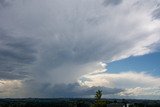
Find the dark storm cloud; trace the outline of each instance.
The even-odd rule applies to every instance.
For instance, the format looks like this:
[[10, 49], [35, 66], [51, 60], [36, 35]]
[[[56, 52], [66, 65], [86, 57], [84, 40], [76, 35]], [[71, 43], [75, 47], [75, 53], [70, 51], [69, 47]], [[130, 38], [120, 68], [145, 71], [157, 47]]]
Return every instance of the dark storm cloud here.
[[0, 79], [18, 79], [23, 78], [27, 76], [27, 73], [25, 71], [25, 67], [33, 63], [35, 59], [34, 54], [36, 51], [32, 48], [34, 47], [33, 44], [29, 38], [21, 38], [9, 36], [5, 31], [1, 30], [0, 31], [0, 39], [1, 37], [0, 44]]
[[39, 89], [38, 93], [39, 91], [38, 95], [42, 95], [39, 97], [47, 97], [45, 96], [50, 97], [85, 97], [93, 95], [95, 95], [95, 93], [97, 90], [101, 90], [103, 91], [103, 95], [113, 94], [117, 94], [125, 90], [121, 89], [114, 88], [100, 87], [96, 87], [92, 86], [94, 87], [81, 86], [77, 83], [72, 83], [68, 84], [57, 84], [53, 86], [50, 84], [44, 84], [40, 87], [42, 88], [38, 87], [39, 88], [38, 91]]
[[[98, 69], [97, 64], [99, 62], [109, 62], [129, 57], [131, 56], [142, 55], [153, 52], [152, 48], [149, 48], [150, 45], [157, 42], [157, 36], [151, 37], [149, 36], [160, 34], [154, 30], [149, 32], [148, 28], [143, 28], [143, 26], [153, 25], [155, 24], [144, 18], [149, 16], [142, 14], [143, 10], [148, 11], [148, 7], [144, 6], [144, 10], [139, 7], [140, 11], [136, 11], [130, 8], [134, 2], [134, 1], [129, 2], [120, 0], [58, 0], [25, 0], [25, 3], [20, 0], [9, 0], [10, 1], [14, 1], [9, 8], [5, 8], [1, 10], [0, 19], [0, 27], [8, 31], [0, 31], [0, 79], [19, 79], [25, 78], [23, 85], [27, 94], [26, 97], [32, 95], [34, 97], [43, 96], [47, 97], [60, 96], [68, 96], [71, 94], [72, 96], [81, 95], [89, 95], [93, 94], [97, 87], [88, 88], [80, 86], [76, 84], [68, 84], [71, 83], [77, 82], [77, 79], [83, 75], [90, 73]], [[102, 87], [104, 93], [114, 93], [121, 91], [117, 89], [108, 89]], [[7, 1], [2, 0], [0, 5], [4, 7], [8, 0]], [[24, 77], [30, 75], [29, 79]], [[158, 26], [154, 26], [158, 29]], [[104, 5], [109, 7], [104, 7]], [[35, 82], [32, 81], [33, 78]], [[60, 84], [65, 83], [67, 84]]]
[[59, 84], [54, 86], [53, 89], [53, 95], [57, 97], [57, 96], [68, 97], [78, 97], [76, 96], [82, 97], [87, 96], [94, 95], [97, 90], [100, 89], [98, 90], [103, 90], [103, 95], [112, 94], [117, 94], [123, 91], [122, 89], [111, 88], [101, 87], [85, 87], [81, 86], [77, 83], [73, 83], [75, 84]]
[[[118, 11], [115, 13], [109, 12], [110, 10], [106, 10], [102, 5], [102, 1], [88, 1], [70, 0], [70, 2], [66, 1], [52, 0], [48, 0], [44, 2], [43, 0], [28, 0], [23, 3], [18, 0], [14, 0], [13, 6], [11, 8], [3, 10], [1, 16], [0, 25], [2, 29], [7, 29], [9, 33], [16, 32], [20, 32], [20, 35], [16, 35], [16, 39], [11, 40], [10, 38], [6, 39], [9, 42], [2, 47], [4, 48], [0, 50], [3, 61], [8, 67], [3, 67], [0, 69], [6, 69], [9, 71], [16, 71], [21, 68], [23, 72], [23, 69], [19, 66], [26, 64], [31, 64], [35, 59], [32, 48], [34, 44], [30, 44], [30, 40], [23, 39], [27, 37], [41, 41], [35, 43], [37, 52], [36, 55], [37, 58], [36, 63], [32, 64], [30, 71], [35, 74], [31, 76], [37, 79], [37, 81], [50, 81], [54, 84], [75, 81], [82, 75], [95, 70], [95, 69], [89, 70], [95, 66], [96, 66], [96, 62], [103, 61], [110, 62], [111, 60], [115, 60], [128, 57], [139, 53], [134, 50], [132, 52], [132, 48], [140, 49], [140, 52], [145, 46], [151, 45], [146, 42], [144, 46], [140, 44], [136, 45], [135, 44], [140, 42], [144, 39], [149, 36], [147, 31], [143, 32], [139, 32], [141, 28], [137, 30], [137, 26], [141, 26], [141, 23], [137, 22], [136, 18], [132, 18], [136, 21], [131, 21], [127, 18], [133, 17], [128, 14], [122, 14]], [[115, 1], [105, 0], [105, 3], [115, 5], [117, 5], [123, 1], [121, 0]], [[122, 11], [128, 9], [128, 7], [123, 7]], [[61, 75], [65, 75], [65, 77], [60, 79]], [[121, 21], [116, 22], [120, 17]], [[130, 30], [135, 33], [130, 34]], [[135, 13], [131, 11], [133, 14], [137, 14], [137, 12]], [[17, 67], [12, 67], [16, 64]], [[41, 79], [42, 77], [46, 77], [42, 80]], [[147, 49], [151, 52], [153, 50]], [[39, 3], [37, 6], [37, 2]]]
[[0, 4], [1, 6], [5, 6], [6, 4], [6, 0], [0, 0]]
[[123, 0], [104, 0], [103, 4], [104, 6], [113, 5], [120, 5], [118, 4], [122, 3]]
[[0, 9], [2, 7], [6, 7], [10, 5], [10, 2], [6, 0], [0, 0]]

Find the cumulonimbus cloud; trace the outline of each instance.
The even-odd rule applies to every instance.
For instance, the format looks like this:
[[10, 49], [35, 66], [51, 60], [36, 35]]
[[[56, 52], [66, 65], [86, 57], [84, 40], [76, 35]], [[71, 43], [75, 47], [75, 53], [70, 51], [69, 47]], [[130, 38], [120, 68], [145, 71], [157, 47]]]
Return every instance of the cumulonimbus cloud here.
[[[2, 74], [1, 79], [16, 80], [22, 80], [26, 87], [34, 87], [36, 83], [40, 88], [42, 84], [48, 83], [52, 85], [66, 83], [73, 83], [81, 76], [94, 71], [97, 69], [97, 62], [105, 62], [107, 63], [129, 57], [147, 54], [156, 51], [160, 40], [160, 34], [159, 30], [160, 28], [159, 15], [157, 11], [157, 2], [150, 0], [148, 2], [135, 0], [133, 1], [124, 1], [120, 0], [119, 2], [107, 0], [91, 0], [93, 1], [85, 0], [46, 0], [26, 0], [28, 1], [10, 0], [7, 2], [4, 0], [1, 4], [7, 3], [10, 6], [2, 6], [0, 9], [0, 37], [5, 39], [0, 39], [0, 56], [1, 60], [0, 63], [5, 63], [6, 66], [0, 67], [0, 71]], [[34, 85], [31, 84], [30, 80], [34, 81]]]

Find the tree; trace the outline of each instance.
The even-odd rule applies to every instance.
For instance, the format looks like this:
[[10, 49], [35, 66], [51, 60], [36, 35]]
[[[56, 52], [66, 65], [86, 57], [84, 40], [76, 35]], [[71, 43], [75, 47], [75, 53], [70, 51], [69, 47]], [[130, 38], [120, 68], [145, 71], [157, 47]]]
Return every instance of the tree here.
[[102, 94], [102, 90], [97, 90], [95, 96], [96, 101], [95, 102], [91, 107], [106, 107], [107, 106], [107, 102], [102, 100], [101, 101]]
[[96, 94], [95, 97], [98, 102], [101, 98], [102, 96], [102, 90], [98, 90], [97, 92], [96, 90]]

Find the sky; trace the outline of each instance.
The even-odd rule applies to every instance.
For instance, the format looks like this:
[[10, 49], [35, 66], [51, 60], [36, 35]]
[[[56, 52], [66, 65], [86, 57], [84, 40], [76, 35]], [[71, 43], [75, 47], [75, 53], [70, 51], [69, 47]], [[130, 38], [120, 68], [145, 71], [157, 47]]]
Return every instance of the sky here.
[[109, 62], [107, 69], [108, 67], [108, 71], [116, 73], [118, 72], [129, 71], [143, 71], [151, 74], [152, 75], [156, 76], [160, 76], [159, 69], [160, 71], [160, 64], [159, 66], [160, 60], [160, 52], [153, 52], [155, 53], [148, 54], [141, 56], [134, 57], [130, 57], [126, 59], [121, 60], [110, 63]]
[[79, 0], [0, 0], [0, 98], [81, 98], [93, 98], [96, 91], [99, 89], [103, 91], [103, 98], [109, 98], [156, 99], [160, 99], [160, 87], [159, 83], [160, 79], [160, 29], [160, 0]]

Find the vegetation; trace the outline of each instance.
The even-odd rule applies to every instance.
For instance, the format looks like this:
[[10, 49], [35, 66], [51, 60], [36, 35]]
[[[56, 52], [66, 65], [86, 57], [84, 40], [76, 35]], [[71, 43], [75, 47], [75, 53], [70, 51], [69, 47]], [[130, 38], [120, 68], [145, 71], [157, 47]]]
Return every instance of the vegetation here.
[[[0, 107], [108, 107], [108, 104], [122, 104], [123, 101], [120, 99], [116, 99], [116, 102], [115, 99], [111, 99], [105, 100], [107, 99], [102, 99], [97, 102], [96, 101], [95, 99], [32, 99], [28, 98], [30, 99], [0, 99]], [[156, 100], [127, 100], [129, 104], [130, 103], [129, 107], [160, 107], [160, 100], [154, 101]], [[114, 107], [113, 105], [112, 107]]]
[[114, 106], [118, 107], [127, 106], [127, 104], [129, 104], [128, 107], [160, 107], [160, 100], [136, 100], [114, 99], [108, 99], [108, 100], [100, 98], [102, 97], [102, 92], [103, 91], [99, 90], [95, 93], [95, 99], [71, 99], [63, 98], [65, 99], [60, 98], [54, 99], [34, 99], [30, 98], [26, 99], [0, 99], [0, 107], [116, 107]]
[[97, 101], [100, 101], [102, 96], [102, 90], [98, 90], [96, 93], [95, 97]]
[[98, 90], [97, 92], [96, 90], [95, 99], [95, 103], [91, 106], [94, 107], [106, 107], [107, 106], [107, 102], [108, 101], [104, 100], [101, 99], [102, 95], [102, 90]]

